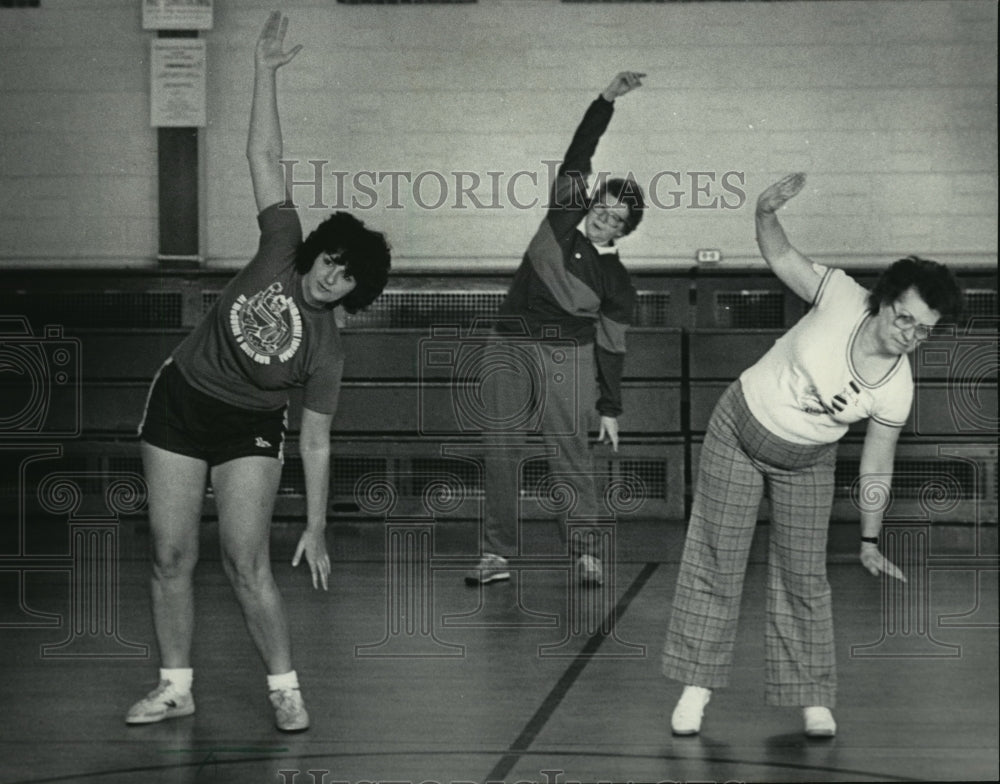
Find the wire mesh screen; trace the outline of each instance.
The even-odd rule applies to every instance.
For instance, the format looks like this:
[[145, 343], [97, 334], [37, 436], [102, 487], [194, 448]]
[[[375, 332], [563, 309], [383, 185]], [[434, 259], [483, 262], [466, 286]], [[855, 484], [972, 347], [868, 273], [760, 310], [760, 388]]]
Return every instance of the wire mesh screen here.
[[[367, 310], [348, 316], [348, 326], [360, 328], [426, 328], [439, 325], [469, 325], [477, 318], [490, 318], [496, 315], [506, 295], [504, 291], [481, 291], [459, 290], [438, 291], [420, 290], [409, 291], [392, 290], [384, 292]], [[633, 313], [633, 325], [646, 327], [669, 326], [669, 309], [671, 300], [669, 291], [638, 292]]]
[[142, 457], [136, 456], [120, 455], [122, 456], [109, 456], [105, 461], [106, 468], [109, 474], [130, 474], [143, 475]]
[[[942, 460], [930, 458], [900, 458], [896, 460], [891, 480], [892, 498], [923, 501], [938, 507], [950, 501], [978, 500], [986, 498], [984, 465], [980, 463], [975, 465], [965, 461]], [[850, 458], [838, 460], [835, 473], [835, 495], [841, 498], [849, 498], [857, 493], [857, 484], [861, 460]]]
[[784, 296], [781, 291], [761, 290], [743, 290], [739, 291], [715, 291], [714, 313], [716, 326], [724, 328], [753, 328], [768, 329], [784, 327]]
[[[304, 469], [301, 458], [297, 457], [290, 457], [286, 456], [282, 468], [282, 473], [279, 485], [278, 495], [285, 496], [291, 495], [296, 496], [304, 495], [305, 491]], [[331, 469], [331, 485], [333, 481], [333, 473]]]
[[[23, 456], [12, 451], [0, 450], [0, 499], [18, 499], [22, 492], [21, 486], [22, 476], [22, 462]], [[28, 482], [28, 477], [25, 473], [23, 481]], [[16, 526], [9, 525], [6, 527], [11, 529]]]
[[390, 468], [390, 463], [386, 459], [378, 457], [345, 456], [331, 458], [331, 494], [339, 498], [353, 499], [358, 481], [363, 477], [371, 475], [386, 475]]
[[532, 498], [537, 497], [539, 489], [544, 479], [550, 472], [549, 462], [544, 459], [529, 460], [522, 466], [521, 485], [526, 495]]
[[421, 5], [425, 4], [430, 5], [463, 4], [475, 4], [479, 0], [337, 0], [338, 4], [351, 5]]
[[[496, 315], [505, 296], [505, 291], [434, 290], [386, 290], [365, 310], [348, 316], [347, 328], [425, 328], [441, 325], [454, 325], [469, 326], [476, 318], [489, 318]], [[670, 291], [646, 291], [637, 293], [633, 314], [633, 325], [647, 327], [670, 326], [669, 315], [671, 296]], [[202, 290], [201, 295], [201, 315], [208, 312], [220, 296], [220, 291]]]
[[117, 456], [110, 456], [106, 458], [106, 467], [109, 472], [118, 472], [123, 473], [132, 472], [141, 474], [143, 470], [141, 457], [137, 456], [123, 455]]
[[[0, 500], [16, 500], [18, 504], [7, 504], [9, 524], [0, 527], [0, 554], [4, 554], [2, 542], [5, 536], [16, 536], [18, 529], [15, 514], [15, 509], [19, 504], [21, 508], [16, 514], [30, 515], [38, 513], [39, 493], [52, 469], [43, 467], [45, 463], [24, 463], [25, 453], [21, 451], [8, 451], [0, 448]], [[97, 495], [104, 493], [105, 476], [103, 472], [92, 470], [85, 456], [78, 455], [60, 457], [57, 472], [74, 476], [71, 481], [82, 494]], [[56, 485], [46, 491], [50, 497], [64, 491]]]
[[[668, 497], [667, 474], [667, 461], [660, 459], [640, 459], [636, 460], [622, 460], [618, 462], [617, 476], [637, 480], [641, 485], [646, 498], [664, 500]], [[609, 467], [613, 467], [614, 463], [609, 463]]]
[[669, 291], [649, 291], [647, 292], [638, 292], [633, 317], [633, 325], [643, 327], [658, 327], [669, 326], [669, 310], [671, 303], [671, 296]]
[[430, 485], [436, 482], [442, 482], [450, 487], [453, 491], [466, 497], [477, 497], [482, 495], [482, 472], [480, 466], [471, 461], [443, 458], [412, 458], [408, 486], [405, 492], [414, 497], [421, 497], [426, 493]]
[[203, 290], [201, 294], [201, 311], [202, 315], [206, 314], [220, 297], [222, 291], [211, 291]]
[[365, 311], [349, 316], [348, 327], [425, 328], [437, 325], [468, 324], [477, 318], [492, 316], [496, 313], [504, 297], [504, 292], [460, 291], [386, 291]]
[[[664, 500], [668, 497], [667, 474], [667, 461], [663, 459], [626, 459], [618, 461], [606, 461], [603, 466], [597, 465], [603, 476], [598, 482], [598, 494], [602, 493], [610, 482], [625, 481], [641, 489], [644, 498], [652, 500]], [[526, 496], [533, 499], [538, 497], [539, 492], [551, 470], [549, 463], [544, 458], [525, 462], [522, 471], [522, 487]]]
[[997, 291], [988, 289], [966, 289], [963, 293], [964, 295], [966, 316], [970, 318], [997, 316]]
[[[332, 457], [330, 465], [330, 494], [340, 498], [352, 498], [359, 478], [372, 474], [385, 475], [389, 469], [387, 460], [377, 457]], [[299, 456], [285, 456], [278, 492], [279, 496], [303, 496], [305, 492], [305, 480], [303, 464]]]
[[0, 312], [6, 315], [25, 316], [33, 325], [56, 324], [68, 327], [93, 328], [169, 328], [182, 326], [183, 298], [181, 292], [164, 291], [148, 292], [106, 291], [40, 291], [9, 290], [0, 292]]

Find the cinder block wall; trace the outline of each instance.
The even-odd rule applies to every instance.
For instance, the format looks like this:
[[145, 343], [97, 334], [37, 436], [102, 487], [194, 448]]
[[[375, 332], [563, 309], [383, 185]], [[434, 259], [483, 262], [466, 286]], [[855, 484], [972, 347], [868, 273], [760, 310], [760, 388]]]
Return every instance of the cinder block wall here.
[[[919, 252], [936, 257], [996, 262], [996, 4], [989, 0], [853, 2], [568, 3], [551, 0], [489, 0], [450, 6], [341, 5], [331, 0], [290, 0], [279, 5], [291, 18], [288, 44], [303, 44], [303, 53], [279, 75], [286, 150], [296, 180], [313, 180], [312, 160], [323, 161], [321, 209], [312, 184], [294, 189], [307, 230], [341, 200], [391, 236], [401, 270], [412, 260], [454, 260], [465, 267], [518, 259], [541, 214], [518, 206], [545, 199], [549, 160], [559, 159], [585, 106], [619, 69], [647, 71], [646, 87], [621, 101], [595, 163], [599, 170], [634, 173], [656, 199], [647, 221], [623, 249], [635, 260], [691, 259], [698, 247], [718, 248], [733, 262], [756, 260], [751, 217], [755, 193], [788, 170], [808, 171], [810, 184], [786, 215], [788, 230], [805, 252], [847, 262]], [[0, 9], [0, 264], [9, 259], [114, 264], [152, 263], [157, 251], [156, 132], [149, 127], [149, 45], [155, 33], [142, 30], [139, 0], [41, 0], [39, 9]], [[203, 250], [210, 264], [224, 267], [244, 262], [256, 245], [256, 223], [244, 151], [249, 106], [253, 42], [274, 0], [215, 0], [215, 29], [201, 34], [208, 42], [208, 127], [202, 131]]]

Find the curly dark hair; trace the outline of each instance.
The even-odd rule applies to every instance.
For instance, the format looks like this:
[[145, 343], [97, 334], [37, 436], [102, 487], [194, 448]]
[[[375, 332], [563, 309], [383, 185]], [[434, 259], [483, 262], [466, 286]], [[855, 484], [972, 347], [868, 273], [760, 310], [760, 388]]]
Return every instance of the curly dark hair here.
[[319, 255], [324, 252], [340, 252], [340, 260], [346, 267], [347, 274], [356, 282], [354, 289], [336, 303], [330, 303], [327, 307], [343, 306], [347, 312], [354, 313], [366, 307], [380, 295], [386, 285], [391, 264], [391, 250], [384, 234], [366, 227], [362, 221], [347, 213], [338, 211], [324, 221], [312, 231], [299, 247], [295, 259], [296, 270], [301, 274], [306, 275]]
[[895, 303], [907, 289], [913, 286], [927, 306], [940, 314], [943, 320], [952, 321], [960, 317], [963, 310], [963, 293], [952, 272], [941, 263], [911, 255], [896, 261], [882, 273], [868, 299], [868, 310], [873, 315], [877, 315], [881, 305]]
[[611, 203], [620, 202], [629, 206], [628, 215], [623, 231], [623, 236], [630, 234], [641, 222], [646, 207], [642, 188], [633, 177], [629, 176], [625, 178], [614, 178], [601, 183], [590, 204], [600, 203], [609, 195]]

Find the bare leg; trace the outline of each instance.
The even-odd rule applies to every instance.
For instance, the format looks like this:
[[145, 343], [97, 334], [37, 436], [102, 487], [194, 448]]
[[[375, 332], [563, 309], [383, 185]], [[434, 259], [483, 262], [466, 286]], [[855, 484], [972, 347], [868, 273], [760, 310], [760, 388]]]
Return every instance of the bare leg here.
[[223, 564], [242, 609], [247, 627], [270, 674], [282, 674], [292, 670], [290, 635], [280, 594], [274, 581], [270, 566], [269, 541], [271, 517], [281, 473], [281, 463], [274, 458], [252, 456], [232, 460], [212, 468], [212, 479], [219, 510]]
[[143, 442], [142, 455], [148, 490], [148, 500], [153, 559], [151, 590], [154, 625], [159, 646], [162, 666], [166, 668], [190, 668], [190, 655], [194, 623], [193, 573], [198, 557], [198, 531], [204, 495], [207, 465], [204, 461], [161, 449]]

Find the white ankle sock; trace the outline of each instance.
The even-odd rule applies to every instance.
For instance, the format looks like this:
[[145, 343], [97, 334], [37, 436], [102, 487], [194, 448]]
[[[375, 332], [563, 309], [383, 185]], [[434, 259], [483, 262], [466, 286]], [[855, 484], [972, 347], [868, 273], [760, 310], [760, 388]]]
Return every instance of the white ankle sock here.
[[286, 673], [277, 675], [267, 675], [268, 690], [271, 691], [286, 689], [299, 689], [299, 684], [296, 671], [293, 670]]
[[176, 691], [183, 694], [191, 691], [193, 676], [193, 668], [160, 668], [159, 673], [160, 679], [170, 681]]

